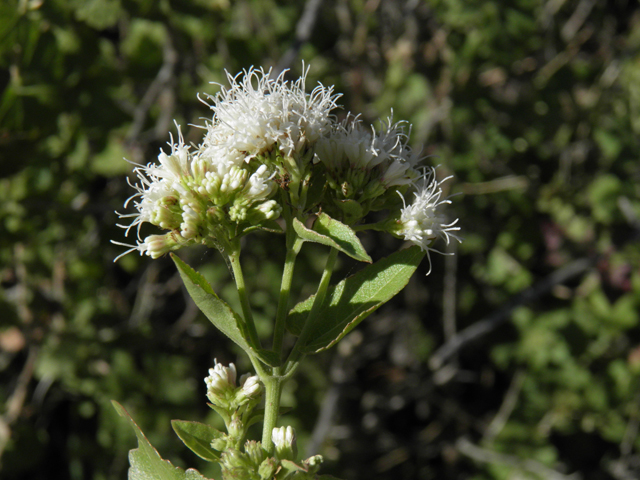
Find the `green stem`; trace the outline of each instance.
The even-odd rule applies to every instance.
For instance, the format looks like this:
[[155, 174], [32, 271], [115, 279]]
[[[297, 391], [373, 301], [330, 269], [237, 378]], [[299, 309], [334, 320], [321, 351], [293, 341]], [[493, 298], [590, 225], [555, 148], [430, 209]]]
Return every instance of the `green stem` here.
[[276, 426], [279, 413], [280, 404], [283, 382], [283, 378], [276, 373], [274, 375], [262, 379], [265, 386], [266, 393], [264, 419], [262, 437], [262, 447], [269, 452], [273, 450], [272, 431]]
[[291, 222], [288, 222], [287, 229], [287, 252], [284, 266], [274, 330], [273, 343], [272, 350], [277, 353], [279, 352], [282, 358], [282, 345], [284, 336], [289, 303], [290, 291], [293, 278], [293, 274], [296, 258], [304, 241], [298, 237], [293, 228], [289, 226]]
[[229, 252], [229, 258], [233, 274], [236, 284], [241, 303], [245, 324], [247, 328], [251, 345], [257, 348], [261, 348], [260, 342], [254, 322], [246, 288], [243, 273], [240, 262], [240, 249], [238, 244]]
[[329, 254], [321, 280], [312, 306], [300, 335], [287, 361], [287, 365], [285, 369], [285, 374], [295, 367], [303, 354], [301, 350], [307, 342], [313, 330], [320, 310], [324, 302], [327, 292], [338, 252], [338, 250], [332, 248]]

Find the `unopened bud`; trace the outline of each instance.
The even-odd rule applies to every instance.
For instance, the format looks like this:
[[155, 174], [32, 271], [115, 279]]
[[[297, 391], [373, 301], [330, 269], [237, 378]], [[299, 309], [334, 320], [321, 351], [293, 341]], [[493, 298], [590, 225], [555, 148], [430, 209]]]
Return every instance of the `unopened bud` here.
[[245, 443], [244, 449], [246, 454], [256, 468], [267, 458], [267, 453], [262, 447], [261, 442], [252, 441], [250, 440]]
[[261, 480], [271, 480], [274, 476], [276, 472], [278, 467], [278, 463], [275, 458], [269, 457], [263, 461], [260, 465], [258, 469], [258, 475]]
[[323, 457], [320, 455], [315, 455], [311, 457], [310, 457], [303, 462], [307, 467], [309, 473], [316, 473], [319, 469], [323, 461]]
[[144, 252], [153, 259], [156, 259], [173, 250], [179, 245], [178, 239], [183, 239], [178, 235], [177, 235], [172, 232], [164, 235], [151, 235], [145, 238], [144, 242], [140, 246], [140, 251]]
[[216, 363], [215, 367], [209, 370], [209, 376], [204, 379], [207, 386], [207, 396], [212, 403], [216, 404], [216, 400], [220, 397], [224, 397], [226, 393], [235, 388], [236, 374], [236, 369], [234, 364], [232, 363], [227, 367]]
[[241, 440], [244, 435], [245, 431], [244, 426], [239, 416], [235, 413], [234, 413], [231, 420], [227, 426], [228, 434], [230, 438], [237, 442], [237, 441]]
[[249, 398], [256, 398], [260, 396], [262, 392], [262, 385], [258, 376], [243, 376], [240, 382], [242, 386], [242, 391], [245, 396]]
[[274, 428], [272, 432], [272, 438], [278, 457], [283, 459], [294, 460], [297, 454], [296, 436], [294, 429], [290, 426], [284, 427]]

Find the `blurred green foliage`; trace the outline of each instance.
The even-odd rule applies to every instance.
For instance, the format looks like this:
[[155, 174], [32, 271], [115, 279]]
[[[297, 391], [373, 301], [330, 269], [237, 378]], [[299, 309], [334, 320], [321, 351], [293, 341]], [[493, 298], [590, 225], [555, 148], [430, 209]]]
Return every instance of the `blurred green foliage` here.
[[[125, 405], [164, 457], [212, 477], [218, 474], [186, 450], [171, 431], [170, 418], [206, 420], [203, 376], [214, 361], [236, 361], [243, 372], [251, 368], [193, 307], [172, 264], [129, 255], [114, 265], [111, 260], [123, 250], [108, 241], [123, 239], [114, 213], [133, 192], [124, 180], [134, 163], [152, 162], [178, 121], [190, 141], [199, 141], [201, 118], [210, 115], [196, 93], [214, 93], [226, 77], [252, 65], [290, 67], [297, 76], [303, 59], [312, 66], [307, 83], [336, 84], [346, 111], [361, 112], [367, 121], [390, 112], [413, 123], [412, 141], [444, 175], [455, 174], [452, 216], [460, 217], [464, 238], [455, 257], [434, 257], [432, 275], [417, 274], [401, 296], [369, 319], [339, 347], [308, 362], [287, 389], [282, 403], [295, 407], [284, 420], [298, 428], [298, 437], [327, 457], [327, 471], [346, 478], [470, 478], [479, 479], [552, 478], [629, 479], [640, 477], [640, 328], [640, 250], [638, 240], [640, 209], [640, 9], [631, 0], [524, 0], [469, 2], [454, 0], [325, 0], [312, 18], [310, 37], [295, 33], [306, 3], [293, 1], [229, 0], [6, 0], [0, 4], [0, 338], [0, 446], [2, 479], [124, 479], [134, 438], [109, 403], [112, 398]], [[244, 259], [261, 334], [269, 336], [283, 253], [279, 240], [261, 234], [248, 240]], [[436, 349], [464, 329], [482, 322], [529, 286], [538, 293], [516, 307], [487, 334], [463, 345], [448, 361], [432, 369]], [[224, 261], [216, 254], [196, 249], [184, 253], [232, 305], [237, 301]], [[317, 280], [325, 250], [320, 246], [304, 246], [295, 289], [299, 297], [312, 293], [305, 281]], [[369, 234], [362, 241], [376, 259], [400, 247], [397, 242]], [[589, 266], [567, 279], [537, 289], [552, 273], [585, 259]], [[341, 274], [353, 273], [354, 263], [343, 257]]]

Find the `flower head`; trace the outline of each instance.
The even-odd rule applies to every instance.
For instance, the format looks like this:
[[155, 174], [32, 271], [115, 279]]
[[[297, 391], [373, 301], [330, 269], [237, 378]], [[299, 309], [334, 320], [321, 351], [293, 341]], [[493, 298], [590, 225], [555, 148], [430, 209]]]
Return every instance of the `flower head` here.
[[380, 129], [365, 128], [359, 118], [351, 116], [339, 124], [335, 125], [331, 134], [320, 139], [315, 148], [314, 161], [323, 163], [328, 173], [328, 183], [331, 188], [332, 195], [339, 206], [345, 200], [354, 200], [363, 206], [363, 216], [370, 210], [378, 210], [387, 207], [385, 194], [388, 190], [412, 184], [419, 174], [414, 168], [420, 159], [408, 144], [409, 132], [405, 132], [405, 122], [393, 122], [391, 117], [380, 123]]
[[208, 97], [212, 102], [209, 106], [214, 113], [212, 121], [206, 125], [207, 133], [201, 149], [218, 161], [230, 164], [237, 164], [243, 161], [248, 162], [253, 158], [275, 148], [284, 156], [291, 156], [316, 142], [322, 136], [330, 130], [333, 118], [330, 112], [337, 106], [336, 100], [341, 96], [333, 93], [333, 87], [325, 87], [320, 84], [310, 93], [306, 93], [305, 87], [308, 70], [303, 68], [303, 75], [294, 82], [284, 80], [285, 70], [276, 78], [271, 78], [272, 70], [254, 69], [245, 70], [242, 75], [233, 76], [226, 74], [231, 87], [222, 87], [218, 94]]
[[414, 194], [415, 199], [412, 204], [407, 205], [403, 196], [403, 207], [396, 228], [395, 233], [417, 245], [424, 251], [430, 251], [435, 250], [430, 246], [437, 237], [443, 238], [448, 244], [452, 238], [460, 242], [461, 240], [455, 232], [461, 229], [456, 225], [459, 219], [449, 222], [443, 212], [443, 206], [451, 203], [449, 198], [442, 199], [442, 183], [452, 177], [445, 178], [439, 182], [436, 178], [434, 168], [424, 169], [420, 184], [415, 185], [416, 190]]
[[[130, 225], [118, 225], [126, 230], [126, 236], [134, 226], [138, 233], [137, 245], [129, 245], [118, 242], [114, 243], [131, 247], [123, 255], [135, 250], [154, 258], [187, 245], [228, 240], [242, 233], [246, 229], [276, 218], [280, 215], [281, 206], [270, 198], [275, 194], [277, 186], [273, 178], [273, 171], [263, 164], [248, 165], [243, 162], [237, 165], [217, 161], [202, 150], [191, 151], [189, 146], [185, 145], [182, 134], [178, 125], [178, 142], [170, 141], [170, 153], [160, 151], [158, 162], [134, 168], [140, 183], [132, 186], [138, 191], [126, 201], [125, 207], [132, 202], [138, 213], [117, 214], [122, 218], [132, 218]], [[140, 227], [145, 221], [170, 232], [164, 235], [152, 235], [142, 239], [140, 235]]]

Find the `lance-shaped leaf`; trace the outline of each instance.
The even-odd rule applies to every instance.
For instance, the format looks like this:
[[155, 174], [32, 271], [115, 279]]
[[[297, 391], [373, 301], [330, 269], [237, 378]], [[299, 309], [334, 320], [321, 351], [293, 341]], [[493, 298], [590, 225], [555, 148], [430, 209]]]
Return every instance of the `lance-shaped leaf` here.
[[197, 455], [206, 460], [212, 462], [219, 460], [221, 453], [215, 450], [211, 447], [211, 442], [223, 436], [224, 434], [211, 426], [198, 422], [178, 420], [172, 420], [171, 423], [174, 430], [183, 443]]
[[301, 222], [297, 219], [294, 219], [293, 224], [294, 229], [299, 236], [306, 241], [315, 242], [335, 248], [344, 253], [359, 261], [371, 263], [371, 259], [362, 245], [356, 234], [350, 227], [335, 219], [323, 213], [321, 213], [314, 222], [313, 229], [309, 229]]
[[171, 464], [168, 460], [163, 460], [155, 448], [149, 442], [143, 433], [133, 419], [119, 403], [112, 401], [114, 407], [120, 416], [124, 417], [129, 423], [133, 429], [138, 439], [138, 448], [130, 450], [129, 455], [130, 467], [128, 477], [129, 480], [209, 480], [194, 469], [184, 470]]
[[170, 254], [189, 293], [197, 306], [216, 327], [250, 355], [258, 358], [264, 363], [270, 366], [278, 366], [280, 361], [279, 355], [272, 352], [252, 347], [247, 340], [248, 336], [244, 331], [244, 323], [240, 316], [225, 302], [217, 296], [203, 275], [193, 269], [174, 254]]
[[[408, 249], [397, 252], [363, 269], [354, 275], [329, 288], [324, 302], [321, 307], [306, 345], [301, 346], [304, 354], [317, 353], [334, 345], [370, 314], [393, 297], [404, 288], [425, 254], [419, 247], [414, 246]], [[314, 300], [314, 295], [295, 306], [290, 312], [287, 322], [287, 329], [295, 335], [300, 335]]]

